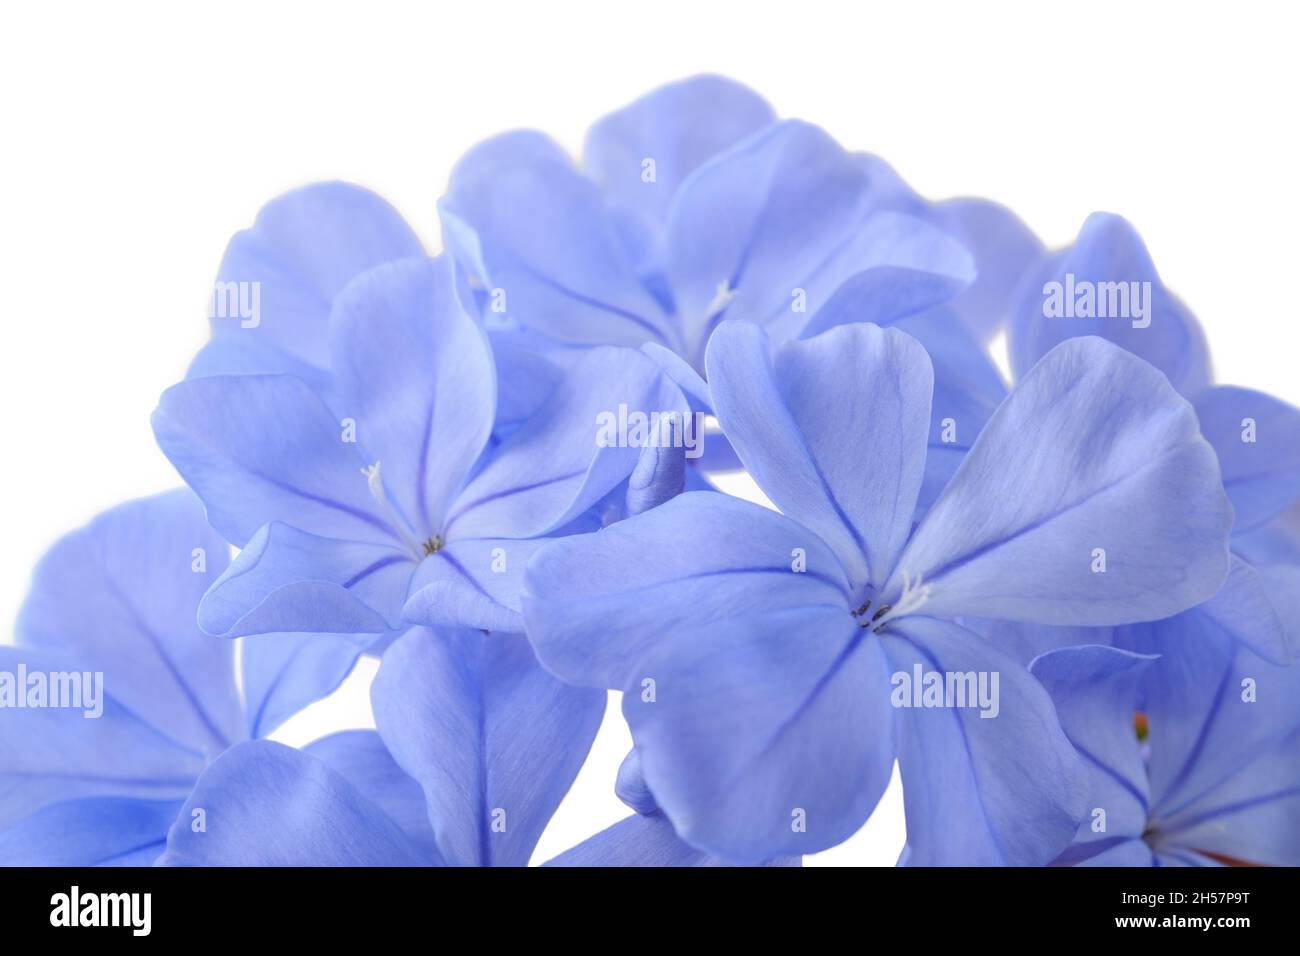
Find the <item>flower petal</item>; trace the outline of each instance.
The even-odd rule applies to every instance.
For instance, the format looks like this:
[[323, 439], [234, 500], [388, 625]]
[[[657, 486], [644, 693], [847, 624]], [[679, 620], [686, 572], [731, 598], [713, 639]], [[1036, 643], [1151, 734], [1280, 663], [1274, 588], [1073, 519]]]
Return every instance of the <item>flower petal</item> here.
[[1263, 393], [1237, 387], [1219, 386], [1200, 392], [1193, 401], [1200, 423], [1201, 431], [1217, 452], [1225, 487], [1235, 511], [1234, 533], [1259, 528], [1300, 497], [1300, 410]]
[[895, 674], [937, 673], [946, 681], [947, 675], [973, 675], [992, 691], [993, 674], [998, 674], [998, 690], [989, 694], [991, 706], [905, 707], [897, 712], [899, 766], [903, 784], [908, 836], [908, 865], [995, 865], [1042, 866], [1068, 846], [1086, 809], [1086, 780], [1083, 765], [1060, 726], [1050, 698], [1025, 668], [1000, 653], [982, 638], [952, 622], [912, 616], [891, 624], [881, 637]]
[[920, 342], [930, 357], [935, 379], [925, 471], [917, 506], [918, 515], [924, 514], [951, 480], [961, 462], [992, 415], [1007, 395], [1007, 389], [986, 351], [975, 339], [953, 307], [943, 306], [897, 320], [895, 327]]
[[423, 254], [420, 242], [398, 213], [379, 196], [359, 186], [342, 182], [323, 182], [293, 190], [264, 205], [252, 227], [233, 236], [219, 269], [217, 295], [224, 294], [222, 284], [257, 283], [257, 316], [232, 315], [227, 309], [212, 318], [214, 342], [255, 338], [264, 342], [263, 355], [282, 354], [284, 365], [269, 363], [258, 371], [282, 373], [298, 362], [324, 367], [328, 362], [326, 323], [334, 296], [355, 276], [381, 263]]
[[[1165, 374], [1176, 389], [1189, 397], [1210, 383], [1209, 356], [1203, 333], [1191, 312], [1166, 290], [1139, 235], [1129, 222], [1113, 214], [1095, 213], [1086, 220], [1074, 245], [1047, 258], [1024, 282], [1009, 325], [1008, 342], [1012, 368], [1018, 378], [1028, 373], [1032, 366], [1058, 344], [1075, 336], [1100, 336], [1146, 360]], [[1104, 298], [1106, 317], [1080, 316], [1090, 295], [1094, 305], [1087, 312], [1100, 313]], [[1053, 295], [1059, 296], [1061, 308], [1056, 310]]]
[[337, 296], [330, 322], [330, 343], [338, 406], [356, 421], [357, 434], [368, 455], [380, 461], [386, 493], [421, 541], [439, 532], [448, 506], [486, 445], [494, 421], [496, 396], [495, 368], [484, 332], [459, 301], [453, 262], [445, 256], [437, 260], [413, 259], [380, 266], [356, 278]]
[[841, 324], [868, 323], [886, 327], [952, 300], [969, 282], [968, 277], [895, 266], [876, 266], [850, 276], [833, 292], [828, 300], [809, 320], [800, 333], [800, 338], [812, 338]]
[[525, 866], [541, 833], [580, 769], [604, 714], [605, 694], [564, 686], [539, 668], [523, 635], [489, 634], [472, 631], [437, 632], [415, 627], [387, 649], [371, 692], [377, 726], [397, 763], [423, 786], [436, 841], [448, 863], [463, 866]]
[[398, 826], [419, 849], [421, 857], [429, 861], [442, 861], [430, 824], [423, 791], [418, 783], [400, 768], [376, 731], [354, 730], [335, 733], [315, 741], [303, 748], [303, 752], [319, 760], [342, 776]]
[[373, 634], [401, 626], [401, 609], [416, 567], [413, 557], [390, 546], [324, 538], [275, 521], [257, 532], [200, 602], [198, 624], [209, 635], [228, 637], [286, 632]]
[[783, 512], [807, 526], [833, 547], [855, 586], [884, 583], [910, 530], [925, 461], [933, 379], [929, 357], [916, 341], [897, 331], [869, 325], [840, 326], [814, 339], [787, 343], [769, 360], [769, 342], [762, 329], [750, 323], [728, 322], [711, 339], [707, 361], [711, 391], [721, 425], [757, 484]]
[[557, 539], [536, 554], [525, 571], [524, 612], [528, 636], [545, 667], [567, 682], [583, 686], [622, 689], [643, 655], [676, 631], [734, 617], [741, 612], [835, 603], [848, 618], [847, 584], [835, 555], [811, 531], [767, 508], [715, 492], [689, 492], [645, 513], [610, 526], [597, 533]]
[[[603, 436], [602, 417], [617, 418], [621, 408], [647, 416], [654, 412], [685, 416], [690, 412], [683, 396], [652, 360], [636, 350], [606, 347], [591, 349], [582, 355], [531, 418], [504, 440], [456, 500], [443, 526], [444, 541], [472, 538], [530, 538], [552, 533], [577, 518], [636, 473], [642, 508], [658, 503], [680, 490], [684, 479], [684, 447], [656, 447], [648, 437], [638, 446], [633, 436]], [[651, 458], [650, 475], [638, 474], [640, 461]], [[628, 441], [602, 443], [605, 437], [626, 437]]]
[[1300, 667], [1272, 665], [1260, 658], [1223, 626], [1234, 618], [1233, 608], [1241, 593], [1233, 587], [1204, 605], [1167, 620], [1118, 628], [1115, 633], [1116, 644], [1139, 653], [1162, 655], [1159, 664], [1150, 668], [1143, 686], [1142, 710], [1147, 714], [1153, 821], [1161, 828], [1210, 796], [1254, 760], [1296, 733], [1300, 725]]
[[931, 407], [931, 435], [925, 462], [925, 474], [918, 502], [918, 513], [926, 511], [952, 476], [967, 451], [1007, 392], [999, 372], [955, 305], [954, 298], [966, 284], [964, 278], [903, 268], [880, 267], [867, 270], [846, 280], [800, 334], [805, 339], [840, 325], [861, 321], [896, 328], [922, 343], [934, 368], [934, 389]]
[[234, 669], [234, 648], [201, 634], [194, 621], [199, 599], [227, 565], [229, 548], [207, 524], [199, 500], [183, 489], [118, 505], [56, 543], [41, 560], [16, 627], [18, 645], [60, 655], [82, 672], [103, 672], [107, 692], [141, 719], [190, 749], [215, 754], [243, 736], [243, 723]]
[[289, 375], [206, 377], [182, 382], [165, 391], [153, 416], [154, 433], [164, 453], [203, 501], [211, 525], [235, 546], [243, 547], [258, 529], [272, 521], [285, 521], [315, 535], [393, 545], [397, 537], [371, 495], [361, 469], [370, 464], [348, 439], [351, 433], [343, 422], [337, 423], [324, 403], [305, 383]]
[[885, 591], [891, 595], [902, 591], [904, 571], [931, 584], [923, 614], [942, 617], [969, 616], [1058, 624], [1108, 625], [1170, 616], [1214, 594], [1226, 574], [1231, 513], [1211, 448], [1200, 436], [1192, 409], [1154, 368], [1129, 353], [1094, 337], [1065, 342], [1045, 357], [1000, 406], [910, 540]]
[[1300, 738], [1293, 737], [1261, 755], [1196, 802], [1182, 809], [1174, 818], [1163, 823], [1161, 829], [1161, 843], [1254, 865], [1300, 866]]
[[150, 866], [163, 851], [167, 833], [182, 805], [182, 801], [151, 801], [117, 797], [100, 797], [66, 801], [50, 805], [0, 831], [0, 866]]
[[[625, 107], [600, 119], [588, 132], [583, 152], [584, 166], [616, 206], [633, 213], [649, 227], [662, 224], [675, 193], [688, 175], [710, 158], [774, 120], [772, 108], [751, 89], [721, 76], [701, 75], [660, 87]], [[647, 182], [643, 175], [643, 161], [654, 160], [654, 178]]]
[[[661, 814], [633, 815], [609, 827], [542, 865], [561, 867], [724, 867], [734, 865], [695, 849], [678, 838], [670, 822]], [[782, 857], [758, 865], [776, 867], [801, 866], [801, 858]]]
[[[332, 767], [307, 753], [268, 741], [251, 741], [235, 746], [218, 758], [202, 775], [168, 835], [167, 848], [157, 866], [437, 866], [387, 814]], [[195, 809], [204, 811], [206, 829], [196, 830], [191, 823]]]
[[[1155, 658], [1097, 644], [1049, 651], [1034, 660], [1029, 669], [1051, 696], [1064, 732], [1084, 760], [1088, 811], [1067, 854], [1083, 857], [1088, 847], [1099, 853], [1106, 843], [1122, 838], [1141, 839], [1146, 827], [1150, 799], [1147, 774], [1134, 724], [1140, 683]], [[1104, 829], [1094, 831], [1093, 825], [1102, 820]], [[1104, 811], [1104, 817], [1097, 817], [1098, 810]]]
[[887, 665], [878, 640], [840, 607], [814, 606], [740, 617], [671, 632], [638, 666], [625, 688], [623, 706], [649, 786], [663, 811], [685, 842], [730, 861], [750, 864], [777, 857], [816, 852], [846, 840], [868, 818], [888, 783], [894, 757]]
[[616, 778], [615, 791], [620, 800], [639, 814], [650, 814], [658, 811], [658, 805], [648, 787], [641, 768], [639, 756], [634, 746], [620, 765]]
[[[1275, 599], [1275, 580], [1233, 555], [1229, 575], [1219, 592], [1211, 599], [1200, 605], [1197, 610], [1255, 654], [1272, 664], [1289, 665], [1293, 656], [1292, 639], [1299, 624], [1293, 617], [1289, 626], [1283, 623], [1285, 614], [1289, 617], [1290, 608]], [[1295, 573], [1284, 579], [1286, 588], [1293, 588], [1300, 580]], [[1296, 599], [1295, 593], [1291, 592], [1292, 600]]]
[[266, 737], [304, 707], [331, 694], [352, 671], [365, 645], [374, 639], [369, 636], [355, 637], [315, 633], [276, 633], [245, 639], [241, 646], [241, 663], [248, 735], [254, 738]]
[[525, 566], [532, 554], [547, 543], [546, 539], [519, 539], [497, 538], [464, 540], [450, 543], [421, 563], [410, 586], [410, 595], [403, 609], [403, 616], [409, 623], [447, 627], [465, 627], [522, 634], [524, 628], [521, 605]]
[[981, 341], [986, 340], [1008, 319], [1018, 291], [1026, 275], [1040, 262], [1046, 251], [1036, 236], [1016, 215], [1004, 206], [979, 198], [957, 198], [934, 204], [929, 211], [935, 223], [962, 243], [974, 256], [976, 278], [957, 298], [952, 305], [968, 329]]
[[618, 226], [596, 184], [582, 175], [557, 145], [537, 132], [519, 131], [496, 137], [472, 149], [454, 169], [448, 192], [439, 203], [446, 247], [486, 287], [498, 292], [499, 316], [513, 318], [560, 341], [587, 345], [618, 344], [635, 347], [649, 340], [671, 343], [672, 335], [661, 306], [642, 285]]
[[[120, 796], [151, 800], [182, 800], [206, 762], [204, 753], [191, 749], [140, 719], [113, 697], [114, 675], [128, 669], [130, 664], [105, 671], [95, 702], [82, 697], [83, 707], [4, 707], [0, 715], [0, 828], [28, 815], [45, 804], [88, 797]], [[74, 659], [0, 644], [0, 671], [17, 683], [24, 667], [30, 681], [39, 672], [47, 688], [51, 674], [80, 674], [82, 681], [95, 680], [93, 673], [81, 672]], [[12, 689], [26, 697], [29, 687], [16, 686]], [[99, 717], [86, 717], [103, 706]]]
[[[710, 334], [722, 318], [739, 318], [774, 326], [771, 333], [779, 341], [795, 336], [807, 317], [816, 313], [847, 278], [873, 266], [898, 266], [973, 278], [971, 258], [960, 244], [921, 219], [892, 212], [877, 212], [870, 176], [856, 157], [847, 153], [823, 131], [799, 120], [786, 120], [772, 124], [699, 168], [683, 185], [669, 216], [667, 239], [667, 272], [683, 337], [683, 357], [697, 365]], [[731, 294], [719, 311], [719, 291]]]

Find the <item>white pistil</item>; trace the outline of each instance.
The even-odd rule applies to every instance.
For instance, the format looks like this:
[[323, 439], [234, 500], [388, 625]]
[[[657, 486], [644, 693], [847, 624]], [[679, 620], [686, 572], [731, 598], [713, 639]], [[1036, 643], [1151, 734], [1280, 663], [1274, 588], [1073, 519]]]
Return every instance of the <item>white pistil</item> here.
[[381, 463], [377, 461], [372, 465], [359, 469], [366, 478], [371, 495], [381, 507], [393, 530], [411, 552], [417, 561], [421, 561], [428, 552], [417, 544], [404, 523], [395, 511], [388, 500], [384, 489], [381, 474]]
[[931, 585], [923, 583], [921, 574], [913, 582], [905, 569], [902, 573], [903, 579], [903, 590], [899, 597], [890, 607], [888, 611], [877, 620], [871, 622], [872, 631], [879, 631], [891, 620], [917, 612], [926, 602], [931, 592]]

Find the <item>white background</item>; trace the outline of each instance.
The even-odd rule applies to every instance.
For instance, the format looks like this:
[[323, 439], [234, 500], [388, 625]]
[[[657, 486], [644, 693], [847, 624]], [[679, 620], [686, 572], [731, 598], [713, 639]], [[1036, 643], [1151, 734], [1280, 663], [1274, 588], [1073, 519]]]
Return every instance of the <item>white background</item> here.
[[[627, 3], [281, 4], [228, 2], [206, 5], [164, 3], [3, 5], [0, 21], [0, 431], [6, 448], [0, 474], [0, 620], [13, 620], [34, 561], [56, 537], [118, 501], [174, 486], [178, 478], [153, 444], [148, 414], [206, 336], [205, 303], [224, 244], [273, 195], [312, 180], [343, 177], [378, 190], [406, 215], [431, 251], [439, 248], [435, 204], [457, 155], [481, 138], [518, 125], [543, 128], [576, 151], [589, 122], [663, 82], [706, 70], [732, 75], [765, 93], [780, 113], [816, 121], [850, 148], [877, 152], [926, 195], [981, 194], [1011, 205], [1050, 245], [1068, 243], [1091, 210], [1128, 216], [1146, 239], [1162, 275], [1206, 325], [1220, 381], [1262, 388], [1300, 405], [1294, 287], [1300, 218], [1297, 17], [1290, 5], [1158, 3], [907, 4], [652, 2]], [[592, 756], [536, 853], [542, 860], [625, 815], [610, 786], [629, 737], [613, 707]], [[375, 668], [369, 663], [337, 696], [293, 720], [276, 737], [296, 744], [341, 727], [371, 725], [365, 688]], [[895, 785], [863, 833], [811, 862], [891, 864], [902, 844], [901, 797]]]

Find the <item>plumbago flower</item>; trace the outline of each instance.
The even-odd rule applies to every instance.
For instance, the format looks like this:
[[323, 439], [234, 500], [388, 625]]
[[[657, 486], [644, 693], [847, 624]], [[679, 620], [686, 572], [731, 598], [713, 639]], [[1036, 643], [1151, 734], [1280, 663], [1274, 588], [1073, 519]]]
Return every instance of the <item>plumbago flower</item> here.
[[[1284, 511], [1300, 498], [1300, 410], [1263, 393], [1239, 387], [1210, 385], [1212, 377], [1203, 335], [1194, 317], [1164, 286], [1141, 239], [1131, 225], [1117, 216], [1099, 213], [1089, 217], [1074, 245], [1048, 258], [1026, 286], [1007, 333], [1013, 368], [1022, 375], [1055, 344], [1086, 334], [1104, 337], [1152, 364], [1193, 403], [1201, 431], [1218, 456], [1224, 488], [1234, 508], [1232, 573], [1215, 599], [1196, 612], [1198, 629], [1222, 628], [1266, 660], [1281, 664], [1290, 660], [1300, 644], [1300, 554], [1287, 544], [1296, 537], [1286, 528]], [[1014, 649], [1026, 660], [1049, 647], [1086, 643], [1109, 643], [1106, 633], [1052, 632], [1000, 622], [982, 628]]]
[[557, 144], [534, 130], [504, 134], [475, 147], [459, 163], [439, 207], [446, 246], [483, 287], [483, 314], [497, 327], [516, 327], [515, 345], [530, 344], [557, 361], [572, 361], [571, 349], [606, 344], [641, 346], [670, 368], [682, 361], [702, 372], [708, 337], [723, 320], [743, 318], [764, 326], [775, 344], [795, 336], [848, 278], [872, 272], [880, 295], [913, 302], [917, 309], [947, 301], [975, 278], [969, 253], [943, 230], [981, 242], [974, 262], [983, 277], [962, 310], [998, 295], [1038, 255], [1037, 243], [1011, 215], [971, 199], [937, 211], [914, 194], [876, 157], [848, 154], [821, 129], [796, 120], [777, 121], [768, 105], [748, 88], [707, 75], [664, 87], [595, 123], [588, 135], [580, 170]]
[[262, 207], [253, 226], [233, 236], [219, 266], [210, 309], [211, 340], [196, 356], [186, 377], [286, 373], [294, 374], [328, 395], [330, 355], [328, 327], [334, 299], [353, 279], [381, 264], [425, 256], [421, 242], [400, 215], [384, 199], [361, 187], [343, 182], [325, 182], [294, 189]]
[[0, 708], [0, 863], [8, 865], [149, 865], [163, 850], [167, 832], [204, 766], [234, 744], [266, 735], [303, 706], [329, 694], [346, 675], [361, 650], [353, 642], [327, 635], [286, 635], [244, 642], [239, 668], [244, 693], [237, 686], [234, 642], [213, 641], [197, 631], [194, 617], [199, 598], [227, 564], [229, 548], [206, 524], [199, 502], [187, 491], [177, 491], [117, 506], [57, 543], [38, 565], [31, 591], [17, 621], [15, 646], [0, 646], [0, 673], [38, 675], [51, 688], [56, 674], [65, 688], [78, 687], [82, 701], [47, 698], [44, 705]]
[[[527, 864], [542, 831], [578, 772], [601, 721], [604, 693], [567, 687], [537, 668], [524, 636], [414, 628], [389, 647], [371, 691], [378, 732], [354, 731], [329, 736], [299, 751], [269, 742], [253, 742], [232, 748], [202, 775], [185, 810], [204, 809], [210, 824], [203, 832], [188, 825], [190, 813], [183, 811], [169, 835], [161, 865], [290, 865], [521, 866]], [[725, 865], [681, 842], [663, 816], [632, 816], [556, 858], [549, 865]], [[772, 865], [798, 865], [798, 860], [778, 860]]]
[[199, 605], [198, 623], [206, 633], [231, 637], [275, 631], [381, 635], [388, 641], [409, 622], [519, 632], [518, 592], [526, 559], [550, 535], [599, 526], [598, 506], [612, 505], [618, 514], [653, 506], [682, 487], [682, 448], [601, 446], [595, 438], [597, 415], [621, 406], [686, 414], [685, 399], [652, 361], [632, 349], [593, 349], [552, 389], [535, 413], [501, 442], [490, 446], [497, 392], [492, 356], [483, 332], [464, 308], [451, 261], [417, 258], [377, 266], [352, 281], [334, 299], [329, 322], [328, 401], [304, 379], [288, 374], [200, 376], [176, 385], [163, 395], [152, 423], [160, 446], [205, 504], [211, 525], [242, 550]]
[[[684, 840], [738, 862], [813, 851], [842, 842], [866, 819], [887, 783], [897, 746], [909, 824], [908, 862], [1045, 864], [1069, 842], [1083, 813], [1081, 763], [1057, 723], [1050, 699], [1022, 666], [957, 622], [967, 616], [1056, 624], [1110, 625], [1168, 617], [1214, 594], [1228, 569], [1226, 542], [1231, 513], [1213, 456], [1188, 405], [1150, 365], [1096, 338], [1072, 340], [1049, 353], [995, 412], [937, 500], [913, 530], [913, 516], [926, 456], [932, 375], [926, 351], [900, 331], [850, 324], [771, 351], [765, 332], [751, 323], [727, 322], [714, 333], [706, 360], [710, 393], [721, 424], [752, 476], [782, 513], [713, 492], [688, 493], [593, 535], [557, 540], [535, 553], [525, 576], [527, 632], [543, 665], [567, 683], [620, 689], [647, 788]], [[909, 708], [891, 673], [1000, 675], [996, 720], [963, 707]], [[1107, 555], [1108, 573], [1093, 573], [1099, 548]]]
[[1132, 866], [1300, 865], [1300, 668], [1271, 666], [1220, 629], [1207, 627], [1204, 616], [1184, 614], [1134, 635], [1121, 632], [1116, 642], [1128, 648], [1092, 645], [1049, 651], [1035, 660], [1030, 668], [1051, 694], [1065, 732], [1087, 758], [1089, 813], [1071, 846], [1054, 862], [1058, 865]]

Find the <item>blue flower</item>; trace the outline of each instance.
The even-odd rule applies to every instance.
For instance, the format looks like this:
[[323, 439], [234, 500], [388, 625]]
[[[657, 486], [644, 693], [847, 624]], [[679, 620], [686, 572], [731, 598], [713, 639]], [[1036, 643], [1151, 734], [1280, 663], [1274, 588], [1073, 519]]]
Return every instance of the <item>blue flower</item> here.
[[[1300, 498], [1300, 410], [1263, 393], [1241, 387], [1213, 385], [1205, 339], [1194, 316], [1161, 282], [1146, 247], [1131, 225], [1118, 216], [1098, 213], [1089, 217], [1074, 245], [1047, 258], [1024, 290], [1007, 333], [1013, 366], [1021, 375], [1057, 343], [1081, 336], [1101, 336], [1149, 362], [1192, 402], [1200, 429], [1219, 459], [1223, 485], [1234, 509], [1232, 573], [1217, 601], [1205, 611], [1254, 652], [1275, 663], [1287, 663], [1300, 647], [1300, 553], [1295, 549], [1296, 535], [1285, 526], [1285, 510]], [[982, 629], [1009, 644], [1025, 659], [1052, 646], [1109, 642], [1106, 634], [1051, 632], [999, 622]]]
[[[541, 670], [523, 636], [414, 628], [389, 647], [371, 691], [378, 732], [356, 731], [332, 735], [299, 751], [264, 741], [235, 746], [204, 773], [169, 835], [163, 865], [295, 865], [526, 866], [546, 824], [578, 772], [603, 717], [604, 693], [565, 686]], [[721, 863], [683, 844], [663, 818], [633, 816], [595, 836], [552, 861], [552, 865], [717, 865]], [[198, 832], [188, 820], [200, 808], [214, 824]]]
[[[555, 541], [534, 555], [526, 575], [527, 631], [544, 666], [571, 684], [621, 689], [647, 788], [686, 841], [717, 855], [743, 862], [822, 849], [848, 838], [874, 808], [898, 753], [909, 817], [909, 862], [1042, 864], [1069, 841], [1083, 810], [1076, 787], [1082, 771], [1043, 691], [1022, 666], [956, 622], [968, 616], [1053, 624], [1110, 625], [1168, 617], [1214, 594], [1227, 571], [1228, 506], [1213, 453], [1198, 433], [1193, 411], [1148, 364], [1094, 337], [1067, 342], [1042, 359], [993, 415], [932, 507], [913, 530], [930, 426], [931, 368], [924, 349], [900, 331], [852, 324], [771, 351], [763, 330], [750, 323], [724, 323], [713, 336], [707, 359], [709, 389], [722, 426], [754, 479], [782, 513], [712, 492], [689, 493], [598, 533]], [[890, 674], [923, 672], [1001, 674], [1000, 719], [986, 721], [971, 709], [893, 709]], [[1098, 548], [1106, 551], [1112, 573], [1093, 573]]]
[[334, 298], [354, 279], [378, 265], [426, 255], [420, 241], [398, 213], [379, 196], [354, 184], [327, 181], [293, 190], [265, 205], [252, 227], [233, 236], [220, 263], [209, 310], [212, 339], [193, 360], [188, 376], [291, 373], [314, 385], [327, 386], [330, 359], [328, 329]]
[[19, 616], [15, 646], [0, 646], [0, 672], [71, 676], [77, 680], [84, 706], [0, 708], [0, 862], [9, 865], [148, 865], [162, 852], [167, 830], [206, 764], [233, 744], [268, 734], [303, 706], [330, 693], [350, 670], [361, 649], [352, 641], [325, 635], [285, 635], [244, 643], [241, 662], [243, 699], [236, 684], [235, 643], [206, 639], [196, 628], [194, 615], [200, 596], [227, 565], [229, 548], [206, 524], [199, 502], [186, 490], [120, 505], [55, 544], [38, 566], [31, 591]]
[[1072, 845], [1054, 862], [1058, 865], [1127, 866], [1300, 865], [1300, 668], [1270, 665], [1200, 615], [1186, 615], [1118, 635], [1119, 648], [1095, 645], [1049, 651], [1034, 661], [1031, 669], [1051, 693], [1064, 730], [1087, 760], [1089, 811]]
[[553, 386], [533, 415], [499, 442], [490, 441], [498, 393], [491, 350], [477, 322], [460, 304], [467, 293], [449, 260], [416, 258], [377, 266], [355, 278], [335, 296], [329, 318], [327, 380], [314, 385], [293, 373], [214, 375], [191, 378], [166, 391], [153, 418], [160, 447], [204, 502], [211, 525], [242, 550], [199, 605], [199, 623], [205, 632], [230, 637], [271, 632], [318, 632], [394, 636], [409, 622], [519, 631], [518, 592], [526, 559], [549, 535], [598, 526], [597, 506], [612, 505], [619, 514], [652, 506], [680, 489], [684, 467], [680, 447], [601, 447], [597, 441], [597, 415], [621, 406], [686, 414], [685, 400], [651, 360], [631, 349], [593, 349]]
[[1012, 370], [1017, 377], [1024, 375], [1053, 345], [1072, 337], [1093, 335], [1103, 337], [1141, 357], [1165, 373], [1174, 387], [1189, 397], [1210, 383], [1210, 363], [1204, 336], [1192, 312], [1162, 284], [1150, 255], [1135, 229], [1119, 216], [1096, 212], [1088, 218], [1073, 245], [1043, 258], [1021, 286], [1008, 326], [1008, 345]]
[[757, 94], [729, 81], [706, 75], [664, 87], [594, 124], [586, 140], [581, 171], [552, 140], [532, 130], [504, 134], [475, 147], [458, 164], [439, 207], [446, 246], [482, 285], [484, 316], [498, 327], [516, 327], [521, 340], [564, 363], [566, 348], [608, 344], [657, 347], [701, 371], [710, 333], [725, 320], [743, 318], [762, 325], [776, 344], [796, 336], [848, 278], [871, 272], [881, 295], [936, 304], [955, 295], [976, 277], [970, 254], [943, 227], [991, 246], [985, 283], [974, 295], [982, 302], [1037, 254], [1037, 243], [1004, 211], [1003, 219], [974, 203], [934, 212], [876, 158], [847, 153], [819, 128], [796, 120], [778, 121]]

